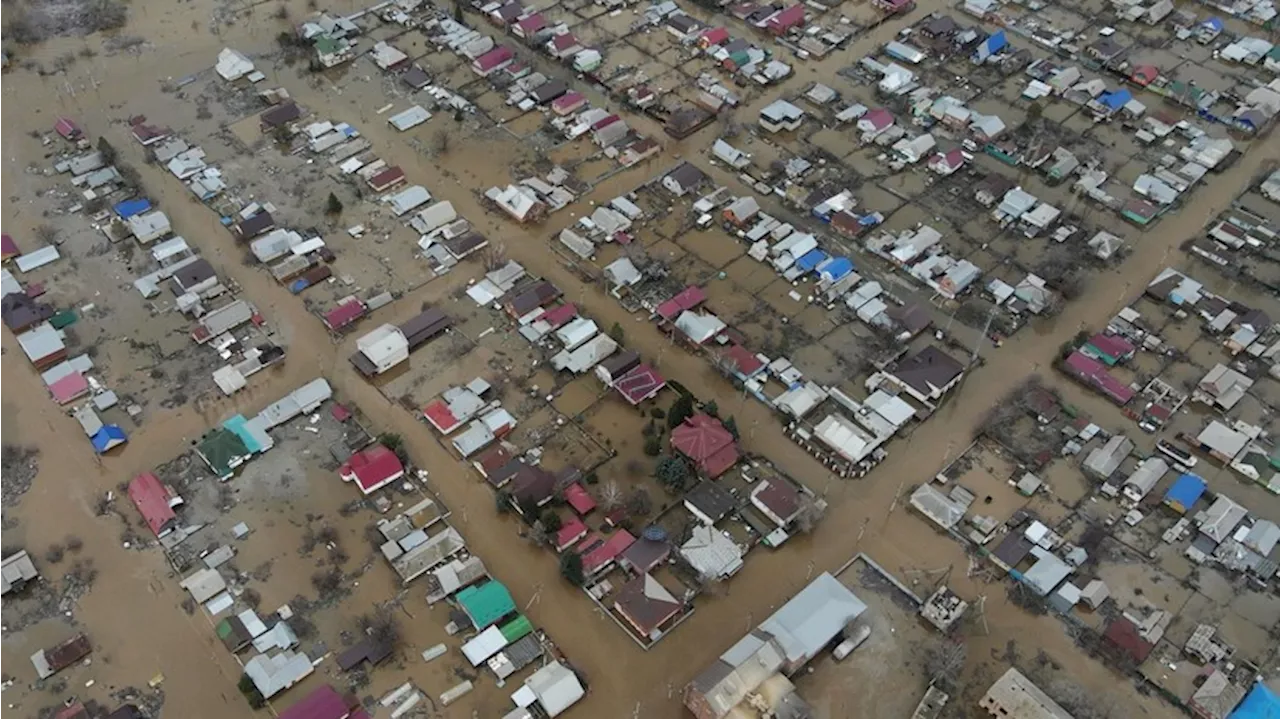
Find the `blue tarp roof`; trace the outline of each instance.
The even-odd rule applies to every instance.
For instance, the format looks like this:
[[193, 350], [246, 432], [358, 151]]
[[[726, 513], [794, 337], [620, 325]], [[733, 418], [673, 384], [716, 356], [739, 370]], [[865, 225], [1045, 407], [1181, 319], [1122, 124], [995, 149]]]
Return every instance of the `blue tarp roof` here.
[[1229, 719], [1280, 719], [1280, 698], [1265, 685], [1260, 682], [1255, 684], [1253, 688], [1240, 705], [1229, 715]]
[[863, 226], [874, 226], [880, 224], [884, 219], [883, 214], [876, 212], [868, 215], [863, 216], [858, 219], [859, 224]]
[[104, 425], [100, 430], [91, 437], [91, 442], [96, 452], [101, 454], [120, 444], [127, 442], [127, 436], [123, 429], [116, 425]]
[[1196, 475], [1187, 473], [1180, 476], [1169, 489], [1163, 499], [1166, 504], [1179, 504], [1184, 512], [1192, 507], [1204, 492], [1206, 488], [1205, 480]]
[[114, 210], [117, 215], [123, 219], [148, 211], [151, 207], [149, 200], [141, 198], [134, 199], [123, 201], [115, 205]]
[[1123, 107], [1132, 100], [1132, 93], [1127, 89], [1122, 88], [1117, 90], [1105, 92], [1099, 96], [1098, 101], [1111, 110], [1117, 110]]
[[1210, 17], [1201, 23], [1202, 26], [1216, 31], [1222, 31], [1224, 28], [1224, 23], [1219, 17]]
[[800, 269], [807, 272], [813, 270], [821, 263], [827, 259], [828, 255], [820, 249], [813, 249], [798, 259], [795, 265]]
[[833, 258], [820, 269], [821, 273], [834, 280], [838, 280], [846, 276], [852, 272], [854, 268], [852, 261], [847, 258], [841, 257]]

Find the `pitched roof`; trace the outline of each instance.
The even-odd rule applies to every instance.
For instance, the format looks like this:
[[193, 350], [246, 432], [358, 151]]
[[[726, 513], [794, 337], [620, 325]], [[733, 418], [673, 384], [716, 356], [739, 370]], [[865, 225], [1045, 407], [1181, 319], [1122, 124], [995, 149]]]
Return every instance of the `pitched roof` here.
[[799, 511], [800, 505], [800, 492], [792, 485], [783, 480], [763, 480], [752, 492], [752, 498], [766, 508], [774, 515], [785, 523], [793, 519]]
[[343, 719], [348, 718], [353, 719], [365, 713], [353, 695], [343, 695], [326, 683], [318, 687], [301, 700], [278, 714], [278, 719]]
[[149, 472], [137, 476], [128, 484], [128, 495], [154, 534], [158, 536], [169, 529], [170, 523], [176, 520], [176, 515], [170, 504], [171, 494], [155, 475]]
[[730, 433], [717, 418], [704, 414], [695, 414], [673, 430], [671, 437], [671, 443], [674, 448], [694, 462], [703, 473], [712, 478], [718, 477], [735, 464], [739, 457], [736, 441]]
[[737, 506], [737, 499], [727, 490], [714, 483], [707, 481], [701, 481], [685, 495], [684, 501], [714, 523], [726, 516]]
[[508, 589], [500, 582], [492, 580], [482, 585], [475, 585], [465, 588], [456, 595], [456, 600], [471, 619], [477, 630], [486, 628], [516, 610], [515, 604]]
[[681, 610], [682, 604], [652, 575], [645, 573], [624, 584], [615, 600], [615, 606], [635, 627], [643, 635], [649, 635], [661, 625], [676, 615]]
[[620, 529], [602, 542], [591, 542], [587, 539], [579, 546], [583, 548], [582, 559], [584, 573], [589, 576], [605, 568], [635, 542], [635, 538], [624, 529]]
[[900, 362], [893, 374], [897, 379], [924, 395], [928, 396], [936, 389], [943, 389], [963, 373], [963, 365], [958, 361], [935, 346], [929, 344], [914, 355]]
[[404, 467], [394, 451], [381, 444], [375, 444], [351, 456], [339, 469], [340, 474], [344, 480], [349, 481], [354, 479], [363, 493], [368, 494], [384, 486], [404, 474]]
[[596, 502], [586, 490], [579, 483], [573, 483], [564, 490], [563, 495], [565, 502], [579, 514], [583, 515], [587, 514], [596, 508]]
[[655, 313], [663, 319], [670, 320], [678, 316], [681, 312], [693, 309], [706, 301], [707, 295], [701, 287], [694, 285], [690, 285], [670, 299], [662, 303], [655, 309]]
[[528, 503], [541, 504], [553, 496], [556, 483], [555, 475], [540, 467], [531, 466], [521, 462], [515, 473], [512, 483], [511, 495], [520, 503]]
[[666, 384], [666, 380], [657, 370], [646, 364], [641, 364], [633, 369], [614, 383], [614, 388], [628, 400], [633, 405], [638, 404], [659, 392]]

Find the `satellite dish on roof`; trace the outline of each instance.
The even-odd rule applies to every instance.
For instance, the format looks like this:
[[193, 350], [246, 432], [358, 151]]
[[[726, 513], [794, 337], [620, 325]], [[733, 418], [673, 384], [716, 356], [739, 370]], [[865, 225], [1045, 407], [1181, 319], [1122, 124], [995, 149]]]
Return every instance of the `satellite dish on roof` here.
[[645, 528], [642, 532], [642, 537], [647, 540], [658, 542], [665, 541], [667, 538], [667, 532], [663, 527], [652, 525]]

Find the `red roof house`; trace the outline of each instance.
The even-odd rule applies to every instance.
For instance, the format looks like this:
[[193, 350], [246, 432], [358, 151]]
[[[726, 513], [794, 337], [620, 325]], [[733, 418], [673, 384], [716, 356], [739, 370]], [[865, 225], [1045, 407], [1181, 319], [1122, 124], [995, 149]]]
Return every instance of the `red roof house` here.
[[960, 169], [964, 164], [964, 158], [963, 153], [958, 147], [947, 152], [935, 154], [928, 162], [929, 169], [941, 175], [949, 175]]
[[751, 492], [751, 503], [776, 524], [780, 527], [784, 527], [792, 522], [799, 514], [801, 503], [799, 490], [791, 484], [778, 479], [761, 481]]
[[706, 414], [696, 414], [687, 419], [672, 431], [671, 442], [673, 448], [694, 462], [700, 472], [706, 476], [713, 479], [721, 475], [735, 464], [740, 459], [736, 442], [732, 435], [723, 425], [719, 419]]
[[577, 317], [578, 313], [576, 306], [572, 303], [568, 303], [545, 311], [535, 321], [548, 323], [552, 330], [559, 328], [571, 320]]
[[367, 311], [365, 304], [358, 299], [353, 298], [326, 313], [323, 317], [324, 324], [332, 331], [339, 331], [349, 326], [365, 315]]
[[355, 454], [339, 467], [339, 473], [343, 481], [355, 481], [364, 495], [370, 494], [405, 475], [404, 465], [392, 450], [380, 444], [376, 444]]
[[514, 53], [505, 46], [499, 46], [476, 58], [473, 64], [473, 71], [482, 76], [486, 76], [509, 65], [514, 58]]
[[367, 183], [374, 192], [380, 193], [385, 192], [405, 182], [405, 173], [399, 166], [391, 166], [374, 175], [367, 180]]
[[20, 255], [21, 253], [13, 238], [7, 233], [3, 233], [0, 237], [0, 260], [7, 260], [13, 257]]
[[91, 389], [87, 379], [77, 370], [61, 378], [49, 385], [49, 391], [59, 405], [64, 405], [88, 394]]
[[655, 311], [661, 319], [669, 321], [675, 319], [681, 312], [694, 309], [706, 301], [707, 297], [701, 287], [692, 284], [670, 299], [660, 304]]
[[570, 91], [552, 101], [551, 105], [553, 112], [557, 115], [562, 116], [570, 114], [583, 107], [587, 102], [587, 98], [579, 92]]
[[704, 49], [709, 47], [722, 45], [729, 40], [729, 33], [727, 29], [723, 27], [717, 27], [705, 31], [699, 39], [699, 45]]
[[637, 540], [626, 530], [621, 529], [606, 539], [601, 539], [600, 535], [596, 534], [579, 544], [583, 567], [584, 576], [590, 577], [605, 571], [614, 564], [619, 556]]
[[59, 117], [55, 123], [54, 129], [59, 135], [65, 139], [74, 141], [78, 139], [83, 135], [82, 131], [74, 121], [65, 117]]
[[666, 386], [666, 380], [657, 370], [646, 364], [641, 364], [614, 382], [613, 387], [631, 404], [635, 406], [659, 393]]
[[584, 537], [589, 532], [587, 527], [577, 516], [572, 516], [567, 520], [563, 521], [561, 527], [556, 534], [556, 552], [563, 552]]
[[1063, 362], [1063, 369], [1079, 381], [1090, 386], [1106, 396], [1118, 405], [1122, 406], [1128, 403], [1134, 396], [1134, 391], [1122, 382], [1110, 374], [1103, 363], [1078, 351], [1074, 351]]
[[173, 508], [181, 504], [182, 500], [177, 496], [153, 474], [148, 472], [136, 476], [128, 485], [128, 495], [150, 528], [157, 537], [161, 537], [169, 533], [176, 524], [176, 514]]
[[767, 30], [776, 35], [784, 35], [792, 28], [803, 23], [805, 16], [804, 5], [798, 3], [777, 13], [766, 21]]
[[1148, 65], [1140, 65], [1134, 68], [1130, 76], [1130, 80], [1141, 87], [1146, 87], [1156, 80], [1159, 76], [1159, 70], [1156, 66], [1147, 64]]
[[524, 38], [528, 38], [545, 28], [548, 24], [544, 17], [537, 13], [533, 13], [518, 21], [514, 25], [512, 30], [515, 35]]
[[1144, 662], [1153, 649], [1153, 644], [1142, 638], [1135, 624], [1128, 619], [1122, 617], [1112, 622], [1107, 627], [1104, 633], [1104, 642], [1112, 651], [1127, 659], [1131, 660], [1135, 666]]
[[328, 684], [318, 687], [301, 700], [278, 714], [278, 719], [367, 719], [367, 714], [353, 694], [343, 695]]
[[575, 483], [567, 487], [563, 493], [563, 497], [566, 503], [578, 514], [584, 516], [594, 510], [597, 506], [595, 501], [585, 489], [579, 484]]
[[720, 353], [720, 357], [723, 364], [734, 376], [744, 380], [754, 376], [764, 368], [765, 363], [743, 346], [735, 344]]

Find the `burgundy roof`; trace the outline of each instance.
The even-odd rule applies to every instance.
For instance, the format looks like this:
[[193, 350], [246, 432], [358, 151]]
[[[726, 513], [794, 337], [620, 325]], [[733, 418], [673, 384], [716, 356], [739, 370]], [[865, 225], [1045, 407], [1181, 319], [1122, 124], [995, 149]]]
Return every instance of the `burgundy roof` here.
[[350, 714], [353, 719], [356, 715], [351, 713], [354, 708], [358, 710], [359, 704], [352, 695], [345, 697], [331, 686], [323, 685], [314, 690], [300, 701], [279, 713], [278, 719], [342, 719]]
[[552, 108], [558, 112], [566, 112], [570, 111], [577, 105], [586, 101], [585, 96], [575, 91], [571, 91], [552, 101]]
[[1127, 404], [1132, 398], [1134, 394], [1133, 390], [1110, 374], [1102, 363], [1075, 350], [1064, 362], [1065, 370], [1081, 381], [1091, 385], [1120, 405]]
[[594, 123], [590, 128], [592, 132], [596, 132], [621, 120], [620, 116], [616, 114], [611, 114]]
[[736, 443], [732, 435], [718, 419], [705, 414], [697, 414], [689, 418], [672, 432], [671, 441], [673, 447], [698, 465], [699, 469], [709, 477], [714, 478], [722, 474], [736, 463], [739, 457]]
[[563, 521], [561, 527], [556, 534], [556, 545], [557, 551], [562, 551], [575, 543], [587, 533], [587, 527], [577, 516], [572, 516], [567, 520]]
[[169, 502], [171, 495], [169, 491], [154, 474], [148, 472], [139, 475], [132, 480], [128, 487], [128, 495], [154, 534], [158, 535], [167, 528], [168, 524], [177, 518]]
[[700, 38], [709, 45], [719, 45], [725, 42], [729, 37], [729, 33], [727, 29], [723, 27], [719, 27], [705, 31]]
[[364, 494], [372, 492], [403, 474], [404, 466], [392, 450], [380, 444], [376, 444], [353, 455], [340, 468], [340, 473], [343, 478], [354, 478]]
[[[614, 534], [602, 542], [592, 542], [588, 544], [586, 540], [581, 546], [588, 547], [582, 554], [584, 574], [591, 575], [601, 570], [613, 561], [635, 542], [635, 538], [624, 529], [620, 529]], [[599, 534], [592, 537], [598, 538]]]
[[764, 367], [764, 362], [743, 346], [736, 344], [721, 352], [721, 356], [726, 362], [730, 363], [739, 374], [745, 377], [749, 377], [753, 375]]
[[778, 34], [784, 33], [787, 30], [803, 22], [805, 13], [803, 4], [798, 3], [781, 11], [768, 20], [767, 26], [771, 32]]
[[340, 329], [355, 321], [364, 315], [367, 307], [357, 299], [352, 299], [330, 311], [324, 315], [324, 323], [332, 330]]
[[511, 453], [501, 444], [496, 444], [483, 452], [472, 461], [481, 473], [488, 477], [512, 461]]
[[512, 59], [513, 53], [510, 49], [505, 46], [499, 46], [478, 57], [474, 62], [475, 66], [482, 70], [490, 70]]
[[754, 494], [754, 498], [785, 522], [789, 521], [797, 514], [800, 504], [800, 493], [795, 487], [784, 481], [775, 479], [767, 481], [761, 485]]
[[547, 21], [539, 13], [534, 13], [522, 19], [516, 23], [516, 27], [525, 33], [533, 33], [547, 26]]
[[1136, 351], [1134, 345], [1120, 335], [1111, 335], [1099, 333], [1089, 339], [1087, 343], [1110, 357], [1119, 358]]
[[578, 313], [576, 306], [572, 303], [568, 303], [548, 310], [538, 317], [538, 321], [547, 322], [553, 329], [557, 329], [576, 317]]
[[870, 110], [859, 119], [868, 123], [876, 130], [882, 130], [893, 124], [894, 118], [891, 112], [885, 108], [878, 108]]
[[539, 467], [530, 466], [516, 460], [518, 467], [512, 483], [511, 495], [518, 501], [540, 504], [551, 497], [554, 493], [556, 482], [555, 475]]
[[707, 296], [700, 286], [691, 285], [670, 299], [662, 303], [657, 307], [656, 312], [660, 317], [666, 320], [672, 320], [683, 311], [690, 310], [705, 302]]
[[584, 488], [579, 484], [575, 483], [566, 488], [563, 494], [565, 502], [576, 511], [579, 515], [585, 515], [596, 508], [596, 502]]
[[406, 175], [401, 168], [397, 166], [392, 166], [371, 177], [368, 181], [369, 186], [376, 190], [380, 188], [387, 188], [403, 179]]
[[1137, 663], [1144, 662], [1153, 649], [1153, 645], [1141, 637], [1136, 626], [1128, 618], [1121, 618], [1112, 622], [1105, 631], [1104, 638], [1109, 644], [1131, 658]]
[[66, 139], [75, 139], [81, 135], [82, 131], [74, 121], [65, 117], [61, 117], [56, 120], [54, 127], [55, 131], [61, 136]]
[[5, 259], [21, 254], [12, 236], [7, 233], [3, 233], [0, 237], [0, 255]]
[[635, 405], [660, 391], [666, 384], [666, 380], [657, 370], [646, 364], [641, 364], [614, 382], [614, 388], [626, 398], [631, 404]]
[[579, 44], [575, 36], [571, 33], [563, 33], [553, 37], [551, 41], [552, 46], [558, 50], [566, 50]]

